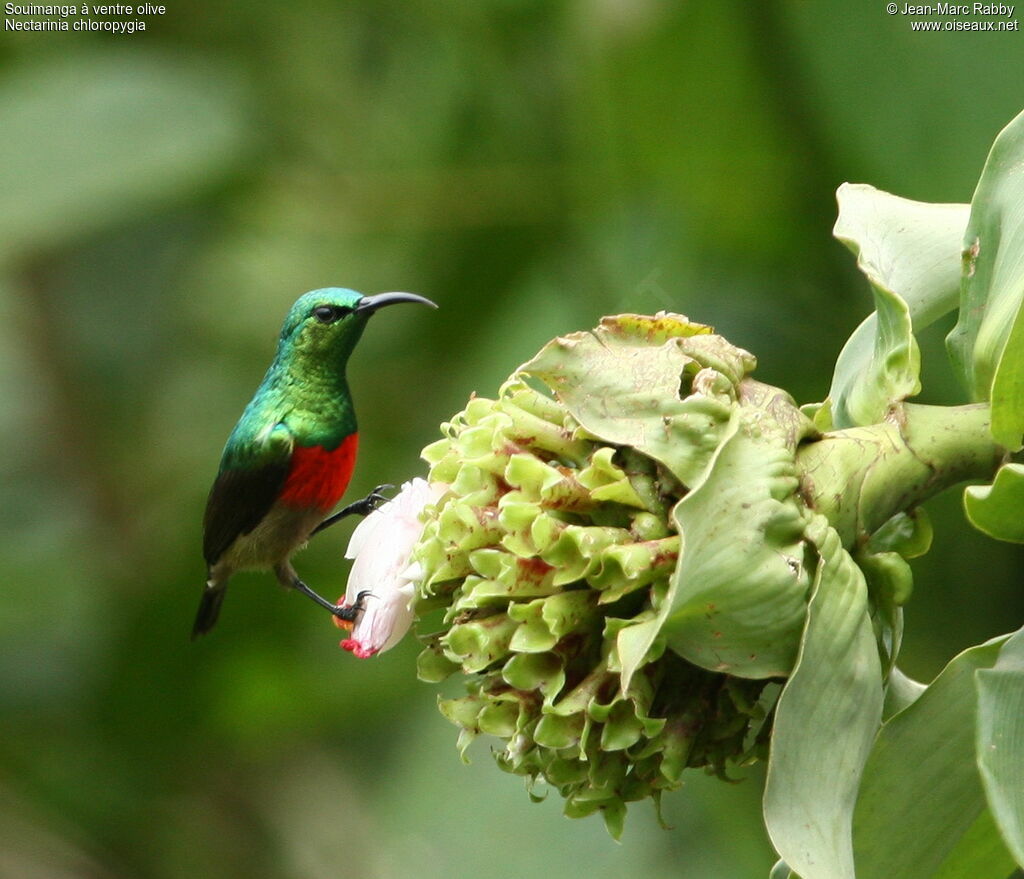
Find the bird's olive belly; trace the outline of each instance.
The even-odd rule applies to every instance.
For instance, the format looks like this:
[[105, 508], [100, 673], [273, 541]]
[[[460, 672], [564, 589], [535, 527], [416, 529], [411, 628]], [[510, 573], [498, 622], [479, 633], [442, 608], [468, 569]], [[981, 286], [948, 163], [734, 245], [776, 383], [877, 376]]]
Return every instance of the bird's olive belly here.
[[218, 561], [214, 571], [264, 570], [273, 567], [284, 560], [307, 541], [312, 531], [324, 518], [323, 511], [295, 508], [280, 503], [274, 505], [253, 531], [238, 537]]

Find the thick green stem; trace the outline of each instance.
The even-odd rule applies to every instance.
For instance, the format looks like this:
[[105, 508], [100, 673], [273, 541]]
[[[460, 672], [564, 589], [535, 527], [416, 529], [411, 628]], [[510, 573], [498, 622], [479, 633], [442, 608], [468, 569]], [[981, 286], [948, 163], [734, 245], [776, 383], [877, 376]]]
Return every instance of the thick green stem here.
[[847, 547], [871, 534], [894, 514], [910, 510], [942, 490], [962, 481], [990, 478], [1003, 458], [1004, 450], [995, 443], [990, 432], [991, 415], [988, 404], [949, 407], [903, 404], [880, 424], [825, 433], [820, 439], [804, 443], [797, 451], [797, 465], [801, 475], [801, 492], [810, 507], [827, 516]]

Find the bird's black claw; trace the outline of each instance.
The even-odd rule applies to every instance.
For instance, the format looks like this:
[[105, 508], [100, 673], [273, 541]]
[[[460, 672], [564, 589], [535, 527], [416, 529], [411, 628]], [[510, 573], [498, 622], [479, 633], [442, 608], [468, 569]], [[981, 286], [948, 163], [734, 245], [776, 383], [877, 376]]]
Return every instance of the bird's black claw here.
[[323, 521], [311, 532], [310, 536], [314, 535], [347, 517], [353, 515], [364, 517], [373, 512], [381, 506], [391, 500], [384, 492], [394, 489], [395, 485], [383, 484], [378, 486], [366, 497], [349, 504], [340, 511], [332, 515]]
[[342, 512], [348, 514], [354, 514], [365, 517], [372, 513], [391, 500], [384, 492], [392, 490], [396, 487], [391, 484], [382, 484], [373, 489], [367, 496], [348, 505]]
[[384, 492], [394, 490], [395, 486], [392, 484], [381, 484], [374, 488], [368, 496], [363, 500], [367, 507], [366, 515], [376, 510], [381, 506], [391, 500]]
[[359, 615], [365, 608], [365, 599], [373, 594], [369, 590], [363, 590], [357, 594], [356, 601], [351, 605], [337, 605], [333, 610], [334, 615], [339, 619], [346, 622], [354, 623]]

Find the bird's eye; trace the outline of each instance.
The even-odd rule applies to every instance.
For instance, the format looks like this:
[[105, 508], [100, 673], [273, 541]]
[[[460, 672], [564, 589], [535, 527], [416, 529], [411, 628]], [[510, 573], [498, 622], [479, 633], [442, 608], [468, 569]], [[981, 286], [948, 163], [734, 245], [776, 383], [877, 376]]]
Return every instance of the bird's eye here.
[[316, 306], [312, 313], [321, 323], [328, 324], [335, 322], [343, 317], [350, 310], [339, 306], [326, 305]]

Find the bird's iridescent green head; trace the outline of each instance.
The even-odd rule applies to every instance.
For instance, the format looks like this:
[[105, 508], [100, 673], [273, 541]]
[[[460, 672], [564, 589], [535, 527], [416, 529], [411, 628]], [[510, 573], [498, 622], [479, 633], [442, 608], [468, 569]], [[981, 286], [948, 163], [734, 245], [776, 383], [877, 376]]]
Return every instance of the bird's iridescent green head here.
[[357, 343], [370, 316], [381, 307], [402, 302], [415, 302], [436, 307], [430, 300], [412, 293], [385, 293], [367, 297], [349, 288], [323, 288], [303, 294], [290, 309], [281, 332], [280, 353], [286, 352], [290, 356], [309, 356], [323, 363], [345, 363]]

